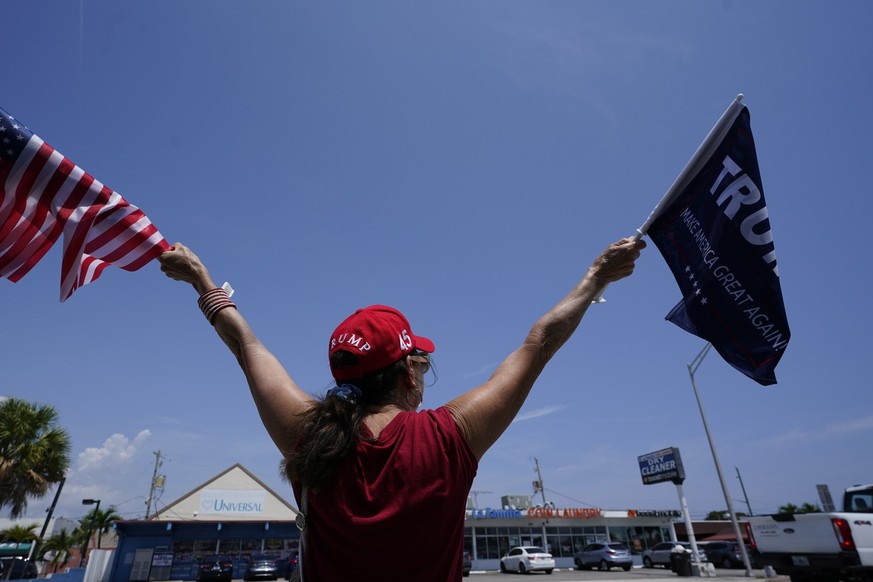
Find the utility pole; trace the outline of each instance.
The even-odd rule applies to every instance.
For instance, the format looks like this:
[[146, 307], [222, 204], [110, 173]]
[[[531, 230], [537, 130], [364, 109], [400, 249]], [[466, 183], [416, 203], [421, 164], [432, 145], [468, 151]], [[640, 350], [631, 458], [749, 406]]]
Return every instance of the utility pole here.
[[547, 504], [544, 491], [544, 486], [539, 466], [538, 459], [534, 457], [535, 465], [535, 470], [539, 479], [535, 483], [534, 494], [536, 494], [538, 488], [542, 496], [543, 506], [546, 506]]
[[153, 474], [150, 485], [150, 489], [146, 504], [147, 508], [145, 518], [147, 521], [150, 517], [152, 504], [158, 476], [157, 472], [162, 465], [162, 457], [160, 449], [159, 451], [153, 453], [156, 457]]
[[[539, 466], [538, 459], [534, 456], [535, 466], [535, 470], [537, 474], [537, 479], [534, 483], [534, 496], [538, 489], [541, 494], [544, 510], [547, 506], [547, 502], [545, 496], [545, 490]], [[541, 523], [542, 528], [541, 533], [541, 544], [547, 551], [551, 551], [547, 540], [548, 540], [546, 528], [546, 524], [548, 523], [548, 519], [545, 515]]]
[[740, 482], [741, 487], [747, 507], [749, 512], [749, 517], [754, 515], [750, 506], [748, 497], [738, 468], [736, 466], [735, 468], [737, 475], [737, 477]]

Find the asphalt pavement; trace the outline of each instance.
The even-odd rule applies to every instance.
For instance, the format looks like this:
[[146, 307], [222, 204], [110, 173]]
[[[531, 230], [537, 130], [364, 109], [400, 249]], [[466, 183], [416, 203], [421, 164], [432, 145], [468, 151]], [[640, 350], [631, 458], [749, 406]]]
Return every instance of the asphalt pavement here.
[[681, 582], [685, 579], [689, 582], [703, 582], [708, 579], [714, 582], [746, 582], [755, 581], [778, 582], [788, 582], [789, 578], [785, 576], [779, 576], [767, 577], [762, 569], [752, 569], [751, 576], [747, 577], [744, 569], [715, 569], [715, 577], [699, 576], [679, 576], [669, 569], [635, 567], [627, 572], [616, 568], [606, 572], [591, 570], [577, 570], [569, 568], [556, 568], [550, 576], [542, 572], [534, 572], [529, 575], [523, 575], [512, 573], [503, 574], [494, 570], [484, 571], [472, 571], [467, 580], [474, 582], [485, 579], [498, 578], [510, 582], [514, 579], [521, 578], [528, 580], [537, 577], [544, 577], [550, 582], [659, 582], [664, 579], [673, 582]]

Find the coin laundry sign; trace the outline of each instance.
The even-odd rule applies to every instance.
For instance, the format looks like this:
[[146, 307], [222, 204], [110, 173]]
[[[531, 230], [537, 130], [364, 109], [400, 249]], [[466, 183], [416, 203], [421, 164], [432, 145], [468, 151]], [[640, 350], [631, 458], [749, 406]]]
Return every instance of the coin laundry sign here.
[[678, 448], [671, 447], [638, 457], [638, 461], [642, 478], [643, 484], [647, 485], [666, 481], [670, 481], [678, 485], [682, 483], [685, 478], [685, 474]]

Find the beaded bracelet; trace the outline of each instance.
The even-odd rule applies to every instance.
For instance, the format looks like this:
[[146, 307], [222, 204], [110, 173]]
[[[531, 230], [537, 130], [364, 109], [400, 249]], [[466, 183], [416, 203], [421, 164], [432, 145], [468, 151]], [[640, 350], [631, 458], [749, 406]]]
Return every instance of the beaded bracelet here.
[[230, 300], [228, 292], [222, 288], [216, 288], [205, 292], [199, 297], [198, 302], [199, 307], [210, 324], [214, 325], [215, 318], [219, 312], [226, 308], [231, 307], [236, 308], [236, 305]]

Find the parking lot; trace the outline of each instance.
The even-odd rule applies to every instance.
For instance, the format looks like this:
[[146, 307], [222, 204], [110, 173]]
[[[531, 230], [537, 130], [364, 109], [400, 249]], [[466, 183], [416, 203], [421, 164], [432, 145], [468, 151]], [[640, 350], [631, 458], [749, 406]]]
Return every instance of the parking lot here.
[[[678, 576], [668, 569], [635, 567], [630, 572], [625, 572], [619, 569], [614, 569], [608, 572], [590, 570], [555, 569], [551, 575], [537, 572], [528, 575], [512, 574], [502, 574], [495, 571], [481, 572], [473, 571], [468, 579], [472, 582], [485, 579], [504, 580], [508, 582], [515, 580], [528, 580], [541, 577], [550, 581], [574, 582], [654, 582], [665, 579], [677, 581], [688, 578]], [[759, 569], [753, 570], [751, 578], [746, 577], [744, 569], [718, 569], [716, 571], [716, 579], [733, 582], [747, 582], [752, 579], [764, 579], [774, 582], [788, 582], [788, 576], [778, 576], [767, 579], [763, 571]]]
[[[556, 568], [550, 576], [540, 572], [536, 572], [526, 575], [511, 573], [503, 574], [496, 571], [473, 571], [469, 577], [465, 579], [474, 582], [485, 580], [502, 580], [508, 582], [543, 578], [543, 582], [656, 582], [663, 580], [669, 580], [677, 582], [687, 579], [687, 577], [679, 577], [668, 569], [634, 567], [631, 571], [627, 572], [617, 569], [606, 572], [591, 570], [582, 571], [565, 568]], [[762, 570], [758, 569], [752, 570], [752, 578], [746, 577], [744, 569], [716, 569], [716, 576], [713, 580], [719, 579], [723, 582], [747, 582], [760, 579], [769, 582], [788, 582], [789, 578], [785, 576], [778, 576], [767, 578]], [[390, 573], [386, 573], [385, 578], [386, 582], [392, 580]], [[241, 579], [234, 579], [234, 582], [241, 582]], [[699, 581], [704, 578], [694, 578]]]

